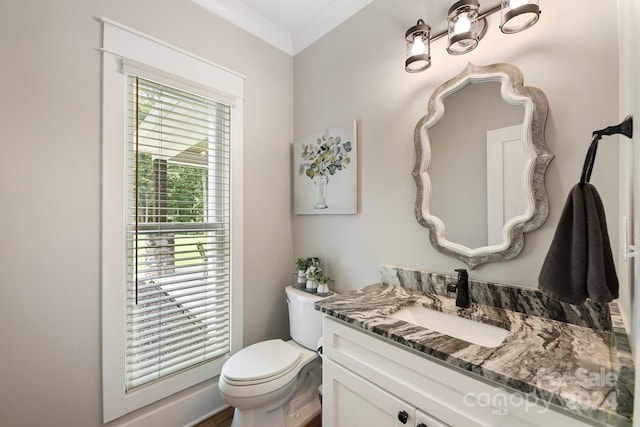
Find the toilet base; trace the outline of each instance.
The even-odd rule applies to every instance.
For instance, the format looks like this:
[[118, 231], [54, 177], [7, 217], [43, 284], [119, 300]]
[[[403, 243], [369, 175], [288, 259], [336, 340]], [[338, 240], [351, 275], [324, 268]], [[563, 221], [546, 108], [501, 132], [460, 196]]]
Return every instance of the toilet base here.
[[265, 407], [249, 409], [235, 409], [231, 427], [256, 427], [260, 426], [281, 427], [302, 427], [321, 413], [321, 405], [318, 393], [318, 387], [321, 383], [322, 378], [320, 357], [305, 365], [298, 377], [299, 379], [292, 394], [287, 399]]
[[317, 416], [321, 414], [321, 405], [319, 395], [313, 401], [309, 402], [297, 411], [294, 413], [290, 413], [286, 415], [285, 422], [285, 427], [298, 427], [303, 426], [307, 424], [313, 419]]
[[298, 411], [294, 413], [285, 415], [281, 407], [271, 413], [266, 413], [254, 410], [243, 410], [235, 409], [232, 422], [231, 427], [262, 426], [302, 427], [310, 422], [321, 413], [321, 407], [319, 397], [316, 401], [310, 402]]

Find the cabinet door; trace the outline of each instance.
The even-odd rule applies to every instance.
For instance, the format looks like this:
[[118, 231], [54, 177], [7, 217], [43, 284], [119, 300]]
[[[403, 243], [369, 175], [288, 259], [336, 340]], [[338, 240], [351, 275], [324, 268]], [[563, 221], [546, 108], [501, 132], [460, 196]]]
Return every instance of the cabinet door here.
[[416, 427], [449, 427], [449, 425], [444, 423], [432, 416], [420, 410], [416, 410], [415, 417], [415, 422]]
[[329, 360], [325, 359], [323, 363], [323, 427], [415, 427], [415, 407], [414, 407], [356, 375], [348, 371]]

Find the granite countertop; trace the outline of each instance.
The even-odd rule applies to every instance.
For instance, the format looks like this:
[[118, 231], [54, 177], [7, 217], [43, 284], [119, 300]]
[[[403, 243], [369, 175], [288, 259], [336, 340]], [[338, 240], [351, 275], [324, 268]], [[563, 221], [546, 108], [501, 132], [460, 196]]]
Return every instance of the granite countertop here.
[[[332, 296], [316, 303], [316, 309], [331, 316], [464, 370], [469, 371], [495, 383], [512, 388], [544, 403], [549, 402], [568, 411], [575, 412], [594, 420], [617, 426], [631, 426], [633, 393], [629, 391], [628, 375], [634, 376], [631, 358], [621, 353], [613, 330], [604, 330], [488, 305], [473, 303], [470, 308], [462, 309], [455, 306], [455, 298], [403, 287], [398, 285], [382, 283], [368, 286], [345, 294]], [[487, 348], [458, 339], [403, 321], [388, 317], [391, 313], [411, 305], [418, 305], [500, 327], [509, 331], [502, 344], [494, 348]], [[612, 323], [616, 322], [612, 309]], [[624, 375], [627, 380], [619, 381]]]

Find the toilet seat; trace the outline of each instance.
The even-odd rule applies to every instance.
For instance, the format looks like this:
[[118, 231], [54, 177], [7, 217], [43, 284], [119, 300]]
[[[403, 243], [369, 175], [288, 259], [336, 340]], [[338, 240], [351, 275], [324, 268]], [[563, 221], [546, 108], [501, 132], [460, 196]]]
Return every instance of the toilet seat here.
[[[270, 365], [271, 360], [267, 361], [266, 354], [259, 350], [266, 341], [254, 344], [240, 351], [231, 357], [224, 365], [219, 380], [219, 388], [225, 399], [250, 399], [268, 394], [295, 384], [296, 377], [302, 368], [313, 360], [319, 357], [317, 353], [304, 348], [292, 340], [285, 342], [281, 340], [270, 340], [274, 342], [268, 348], [274, 351], [272, 359], [277, 359], [282, 364], [277, 368], [273, 368], [274, 372], [270, 372], [269, 366], [273, 367], [278, 365]], [[264, 366], [254, 367], [248, 365], [253, 363]], [[295, 355], [294, 360], [291, 364], [291, 354]], [[236, 378], [227, 378], [227, 374], [231, 375]], [[242, 353], [241, 357], [235, 358]], [[265, 363], [260, 362], [263, 358]], [[226, 366], [233, 366], [233, 369]]]
[[224, 365], [222, 369], [222, 374], [228, 384], [240, 386], [255, 385], [261, 384], [273, 381], [290, 373], [298, 364], [301, 358], [301, 352], [293, 346], [286, 343], [280, 339], [275, 339], [257, 343], [243, 349], [230, 358]]

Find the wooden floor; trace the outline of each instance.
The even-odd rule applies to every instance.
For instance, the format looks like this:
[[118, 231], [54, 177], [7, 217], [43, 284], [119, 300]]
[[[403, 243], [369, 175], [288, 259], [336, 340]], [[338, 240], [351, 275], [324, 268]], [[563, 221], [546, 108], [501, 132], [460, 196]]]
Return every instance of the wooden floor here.
[[[229, 408], [200, 423], [194, 427], [230, 427], [233, 415], [234, 408]], [[318, 415], [304, 427], [322, 427], [321, 419], [321, 415]]]
[[231, 424], [234, 408], [229, 408], [200, 423], [194, 427], [229, 427]]

